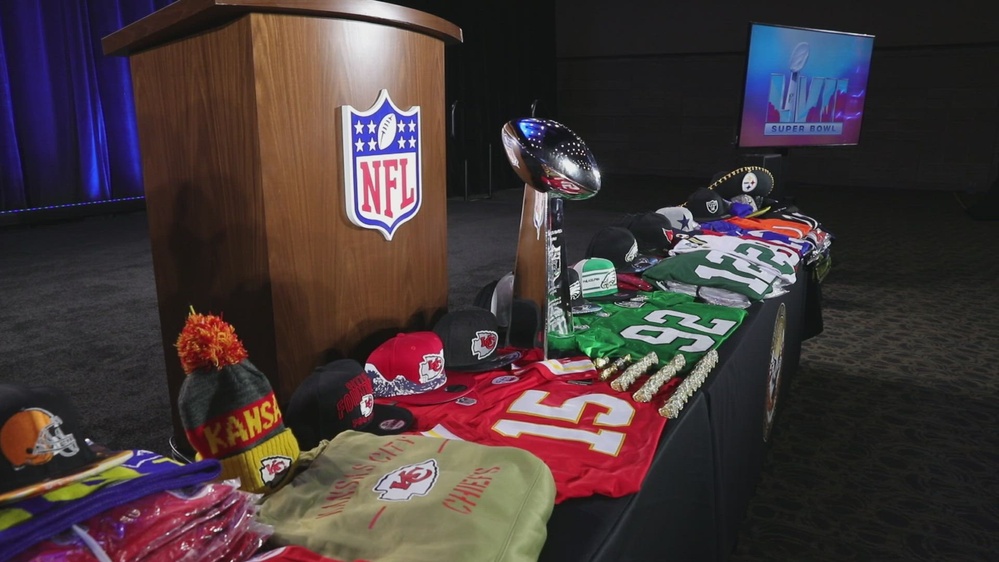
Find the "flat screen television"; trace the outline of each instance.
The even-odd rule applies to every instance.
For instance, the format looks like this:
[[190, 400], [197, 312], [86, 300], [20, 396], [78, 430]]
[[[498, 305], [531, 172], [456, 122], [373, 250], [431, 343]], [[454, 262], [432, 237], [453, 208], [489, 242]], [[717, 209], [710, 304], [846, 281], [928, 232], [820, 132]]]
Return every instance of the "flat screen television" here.
[[791, 147], [857, 145], [859, 141], [874, 39], [872, 35], [751, 22], [749, 26], [749, 34], [744, 86], [737, 137], [738, 147]]

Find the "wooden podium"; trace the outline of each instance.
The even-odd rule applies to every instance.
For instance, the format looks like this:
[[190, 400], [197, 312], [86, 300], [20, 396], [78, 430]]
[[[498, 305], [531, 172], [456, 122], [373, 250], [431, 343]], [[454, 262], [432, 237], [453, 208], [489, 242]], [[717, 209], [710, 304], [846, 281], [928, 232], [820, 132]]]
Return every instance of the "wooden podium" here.
[[[448, 294], [447, 258], [444, 46], [461, 42], [461, 29], [447, 21], [416, 10], [370, 0], [180, 0], [102, 39], [104, 54], [129, 56], [140, 144], [151, 245], [175, 434], [184, 439], [175, 401], [184, 378], [174, 345], [189, 311], [220, 314], [235, 327], [254, 364], [267, 374], [282, 405], [314, 367], [337, 355], [363, 360], [376, 345], [399, 331], [427, 329], [446, 311]], [[422, 201], [415, 215], [399, 226], [390, 240], [378, 231], [358, 226], [347, 215], [342, 105], [364, 111], [372, 106], [384, 88], [400, 111], [418, 106]]]

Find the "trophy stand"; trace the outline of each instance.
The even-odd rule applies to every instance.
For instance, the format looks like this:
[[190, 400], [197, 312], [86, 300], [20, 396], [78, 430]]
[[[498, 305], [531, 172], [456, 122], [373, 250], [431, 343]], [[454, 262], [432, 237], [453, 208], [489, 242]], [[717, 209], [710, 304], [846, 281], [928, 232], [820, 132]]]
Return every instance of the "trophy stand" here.
[[552, 347], [552, 338], [571, 339], [574, 332], [567, 269], [563, 227], [564, 213], [564, 200], [549, 191], [543, 198], [548, 202], [546, 244], [547, 249], [546, 272], [546, 306], [544, 340], [545, 359], [558, 355], [559, 347]]

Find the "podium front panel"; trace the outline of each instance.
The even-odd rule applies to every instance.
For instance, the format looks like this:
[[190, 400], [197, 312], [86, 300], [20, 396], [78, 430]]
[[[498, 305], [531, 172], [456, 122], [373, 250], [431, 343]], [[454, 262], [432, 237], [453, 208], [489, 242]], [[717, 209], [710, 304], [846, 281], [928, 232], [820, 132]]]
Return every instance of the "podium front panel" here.
[[[358, 359], [362, 364], [374, 346], [401, 330], [429, 329], [447, 305], [446, 159], [445, 146], [444, 45], [437, 39], [403, 29], [351, 20], [255, 14], [253, 18], [261, 172], [279, 363], [304, 378], [319, 361], [327, 348]], [[422, 203], [414, 218], [400, 225], [390, 241], [377, 231], [350, 223], [345, 206], [340, 108], [345, 104], [362, 111], [370, 107], [384, 88], [400, 110], [419, 105], [422, 151]]]

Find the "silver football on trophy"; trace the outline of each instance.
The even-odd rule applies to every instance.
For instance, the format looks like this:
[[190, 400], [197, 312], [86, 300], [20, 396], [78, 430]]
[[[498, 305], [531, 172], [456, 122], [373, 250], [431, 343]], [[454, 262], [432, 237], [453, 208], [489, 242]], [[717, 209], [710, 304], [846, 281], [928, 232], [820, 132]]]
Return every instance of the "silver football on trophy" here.
[[501, 132], [503, 144], [508, 159], [515, 172], [525, 183], [542, 193], [550, 193], [555, 197], [572, 200], [588, 199], [599, 192], [601, 181], [600, 173], [592, 154], [580, 137], [560, 123], [550, 120], [534, 118], [524, 118], [511, 121], [504, 125]]

